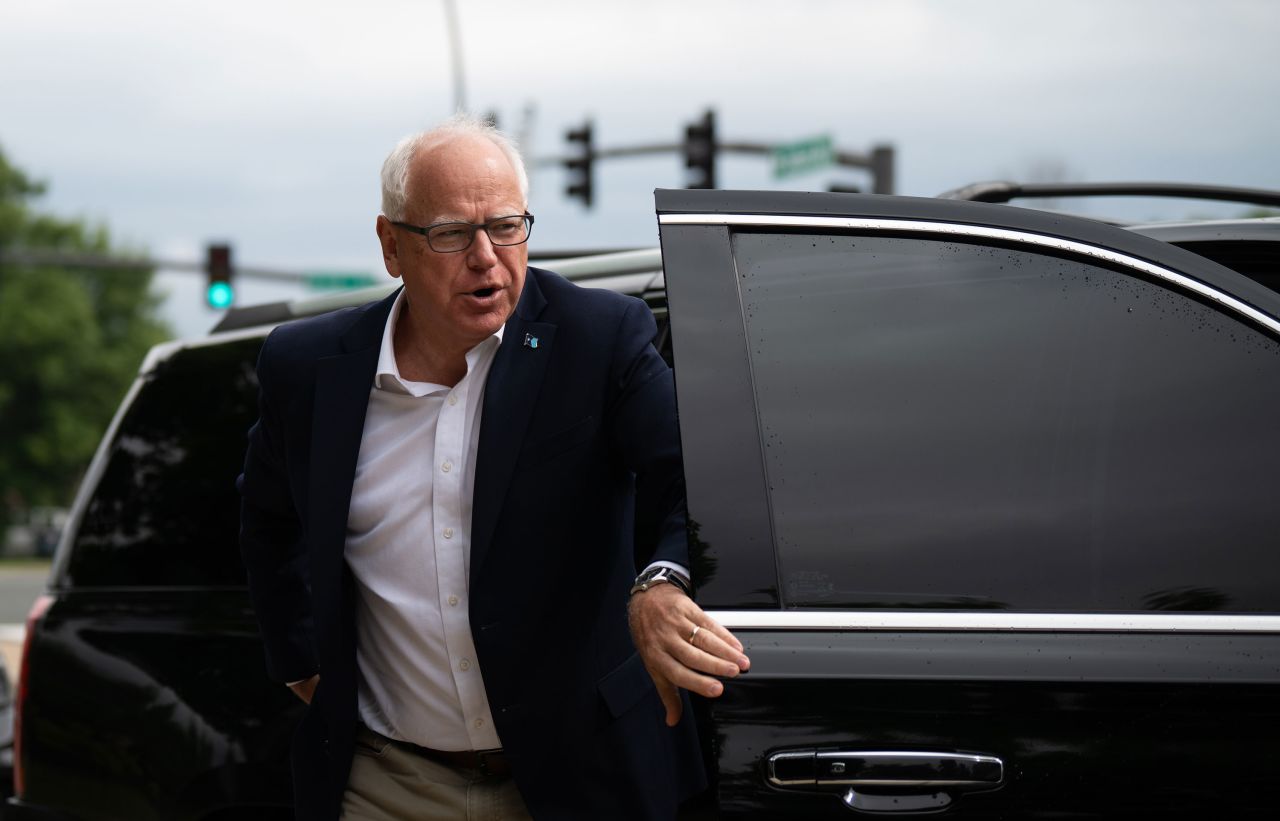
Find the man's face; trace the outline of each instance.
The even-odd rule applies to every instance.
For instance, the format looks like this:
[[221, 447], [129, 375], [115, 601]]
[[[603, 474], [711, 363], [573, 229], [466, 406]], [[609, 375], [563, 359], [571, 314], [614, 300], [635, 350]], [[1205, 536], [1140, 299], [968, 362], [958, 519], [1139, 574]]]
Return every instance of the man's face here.
[[[397, 228], [380, 215], [377, 227], [388, 272], [403, 279], [414, 327], [424, 330], [431, 343], [451, 352], [468, 350], [498, 330], [514, 310], [524, 284], [528, 245], [494, 246], [484, 230], [477, 230], [469, 248], [459, 252], [441, 253], [431, 250], [426, 237]], [[410, 164], [404, 222], [423, 227], [443, 222], [481, 223], [503, 216], [522, 214], [527, 208], [513, 167], [497, 146], [482, 138], [464, 137], [420, 149]]]

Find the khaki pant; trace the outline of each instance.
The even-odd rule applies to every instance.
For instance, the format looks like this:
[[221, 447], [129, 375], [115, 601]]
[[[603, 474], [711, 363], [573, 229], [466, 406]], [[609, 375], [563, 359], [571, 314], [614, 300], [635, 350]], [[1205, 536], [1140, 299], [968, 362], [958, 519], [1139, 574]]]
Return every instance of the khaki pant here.
[[478, 769], [458, 768], [426, 758], [392, 743], [362, 726], [357, 732], [353, 762], [342, 804], [342, 821], [415, 821], [419, 819], [471, 821], [530, 821], [530, 816], [512, 778], [482, 775]]

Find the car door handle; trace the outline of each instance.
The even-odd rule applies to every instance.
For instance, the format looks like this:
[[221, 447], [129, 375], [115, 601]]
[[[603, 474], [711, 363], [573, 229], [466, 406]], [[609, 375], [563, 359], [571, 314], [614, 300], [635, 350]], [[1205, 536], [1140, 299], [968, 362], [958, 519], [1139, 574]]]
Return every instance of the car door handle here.
[[768, 783], [776, 788], [789, 790], [842, 792], [846, 807], [865, 812], [914, 812], [943, 809], [952, 803], [956, 794], [998, 789], [1003, 783], [1004, 766], [1002, 760], [994, 756], [975, 754], [902, 751], [855, 751], [807, 749], [782, 751], [771, 754], [766, 761]]

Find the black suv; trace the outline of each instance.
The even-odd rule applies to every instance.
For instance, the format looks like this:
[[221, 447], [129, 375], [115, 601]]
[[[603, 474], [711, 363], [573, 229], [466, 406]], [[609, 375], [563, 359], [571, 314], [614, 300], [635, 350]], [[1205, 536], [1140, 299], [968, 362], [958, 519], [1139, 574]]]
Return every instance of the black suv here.
[[[1280, 768], [1280, 300], [1275, 281], [1280, 220], [1130, 229], [1040, 211], [949, 199], [754, 192], [658, 191], [661, 250], [553, 265], [583, 281], [644, 296], [660, 320], [659, 346], [675, 365], [699, 601], [746, 642], [754, 668], [699, 708], [715, 785], [698, 810], [710, 817], [847, 818], [849, 812], [912, 814], [945, 811], [960, 817], [1273, 816], [1272, 788]], [[5, 818], [231, 819], [288, 817], [287, 744], [301, 705], [267, 680], [237, 552], [235, 479], [255, 407], [254, 358], [269, 325], [384, 291], [234, 311], [208, 339], [159, 347], [149, 358], [91, 467], [56, 559], [48, 601], [30, 628], [20, 714], [19, 792]]]

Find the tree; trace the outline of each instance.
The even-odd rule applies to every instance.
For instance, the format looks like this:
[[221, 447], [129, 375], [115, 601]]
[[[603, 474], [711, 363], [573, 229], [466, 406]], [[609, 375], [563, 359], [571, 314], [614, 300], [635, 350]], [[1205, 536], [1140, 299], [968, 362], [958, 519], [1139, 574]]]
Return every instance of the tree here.
[[171, 335], [155, 315], [159, 299], [150, 292], [150, 268], [78, 269], [64, 265], [31, 264], [11, 255], [23, 252], [52, 251], [113, 257], [106, 229], [37, 212], [31, 204], [46, 188], [12, 165], [0, 149], [0, 537], [7, 522], [34, 506], [67, 504], [101, 436], [148, 348]]

